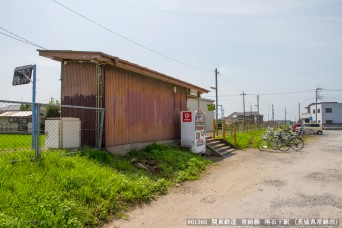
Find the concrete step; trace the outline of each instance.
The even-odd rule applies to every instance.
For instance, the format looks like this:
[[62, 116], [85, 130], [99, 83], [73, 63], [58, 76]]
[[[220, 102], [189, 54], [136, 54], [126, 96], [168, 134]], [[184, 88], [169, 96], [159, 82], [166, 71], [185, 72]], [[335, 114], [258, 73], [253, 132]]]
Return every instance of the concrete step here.
[[213, 146], [213, 148], [218, 149], [226, 146], [226, 144], [222, 143], [218, 143], [220, 144], [215, 144], [217, 145]]
[[212, 147], [216, 146], [222, 143], [219, 141], [209, 141], [211, 142], [206, 141], [206, 144], [211, 146]]
[[219, 152], [231, 150], [235, 150], [235, 148], [233, 148], [230, 146], [225, 146], [218, 148], [214, 148]]
[[208, 149], [218, 156], [224, 157], [228, 156], [228, 154], [236, 150], [236, 148], [228, 142], [226, 140], [220, 139], [212, 139], [211, 137], [207, 137], [206, 140], [206, 145]]

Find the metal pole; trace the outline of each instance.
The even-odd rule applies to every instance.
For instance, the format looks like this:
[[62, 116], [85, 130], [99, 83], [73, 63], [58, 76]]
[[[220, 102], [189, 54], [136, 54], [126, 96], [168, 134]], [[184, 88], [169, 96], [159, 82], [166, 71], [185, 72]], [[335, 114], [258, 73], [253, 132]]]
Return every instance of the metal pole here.
[[317, 116], [317, 109], [318, 95], [318, 90], [321, 90], [321, 88], [317, 87], [316, 92], [316, 108], [315, 113], [316, 119], [316, 123], [318, 123]]
[[246, 94], [245, 95], [244, 90], [242, 94], [241, 94], [243, 97], [243, 133], [245, 129], [245, 98], [244, 98]]
[[257, 128], [258, 130], [259, 120], [259, 95], [257, 95], [257, 118], [256, 125], [257, 123]]
[[218, 74], [217, 68], [215, 68], [215, 79], [216, 95], [216, 134], [218, 137], [218, 82], [217, 78]]
[[251, 123], [252, 121], [252, 104], [250, 104], [250, 119], [249, 117]]
[[274, 123], [274, 107], [272, 103], [272, 120]]
[[100, 130], [99, 145], [99, 149], [103, 148], [102, 147], [102, 143], [103, 131], [104, 120], [105, 114], [105, 110], [104, 108], [101, 112], [101, 117]]
[[298, 120], [298, 124], [300, 121], [300, 102], [299, 104], [299, 113], [298, 113], [299, 115]]
[[32, 138], [32, 149], [36, 148], [35, 147], [35, 133], [36, 127], [35, 129], [36, 119], [36, 109], [35, 105], [36, 91], [36, 65], [33, 65], [33, 79], [32, 84], [33, 82], [32, 91], [32, 130], [31, 134]]
[[285, 110], [285, 126], [287, 122], [286, 117], [286, 107]]
[[315, 120], [317, 124], [317, 105], [318, 95], [317, 97], [318, 87], [316, 90], [316, 101], [315, 102], [316, 106], [315, 115]]
[[39, 103], [35, 109], [36, 112], [35, 117], [36, 118], [35, 123], [36, 123], [35, 130], [35, 151], [36, 159], [40, 159], [41, 158], [40, 151], [40, 106]]

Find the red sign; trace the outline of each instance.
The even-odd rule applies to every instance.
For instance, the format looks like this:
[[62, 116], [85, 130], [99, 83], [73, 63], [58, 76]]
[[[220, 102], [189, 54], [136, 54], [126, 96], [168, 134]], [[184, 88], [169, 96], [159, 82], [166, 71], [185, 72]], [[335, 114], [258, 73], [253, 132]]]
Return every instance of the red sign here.
[[183, 112], [182, 114], [182, 118], [183, 122], [192, 122], [192, 112]]

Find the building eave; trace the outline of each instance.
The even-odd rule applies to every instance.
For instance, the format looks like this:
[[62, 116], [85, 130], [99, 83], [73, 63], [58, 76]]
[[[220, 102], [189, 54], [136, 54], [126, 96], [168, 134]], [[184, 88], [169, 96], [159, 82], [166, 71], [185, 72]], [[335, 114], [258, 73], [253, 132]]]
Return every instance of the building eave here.
[[107, 64], [126, 70], [149, 77], [183, 87], [189, 89], [198, 91], [200, 94], [205, 93], [211, 92], [208, 90], [192, 84], [178, 79], [164, 74], [150, 69], [110, 55], [101, 52], [83, 51], [61, 50], [38, 50], [40, 56], [46, 57], [54, 60], [62, 62], [67, 61], [87, 61], [92, 62], [96, 64]]

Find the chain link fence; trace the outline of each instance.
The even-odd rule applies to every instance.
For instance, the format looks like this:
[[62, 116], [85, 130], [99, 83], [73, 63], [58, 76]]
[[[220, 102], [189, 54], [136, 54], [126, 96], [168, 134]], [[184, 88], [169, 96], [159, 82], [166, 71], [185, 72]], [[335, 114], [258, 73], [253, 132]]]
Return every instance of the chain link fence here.
[[279, 124], [277, 122], [271, 121], [265, 121], [257, 123], [253, 122], [255, 121], [246, 120], [245, 122], [243, 121], [236, 121], [232, 123], [228, 123], [226, 124], [226, 128], [227, 134], [234, 134], [234, 126], [236, 129], [237, 133], [249, 132], [254, 131], [260, 129], [264, 129], [268, 127], [274, 128], [278, 128]]
[[77, 150], [83, 147], [98, 148], [102, 148], [104, 116], [104, 109], [88, 107], [63, 105], [57, 104], [43, 104], [35, 103], [32, 107], [32, 103], [0, 100], [0, 163], [9, 161], [14, 162], [25, 159], [37, 159], [44, 156], [45, 151], [57, 149], [73, 150]]

